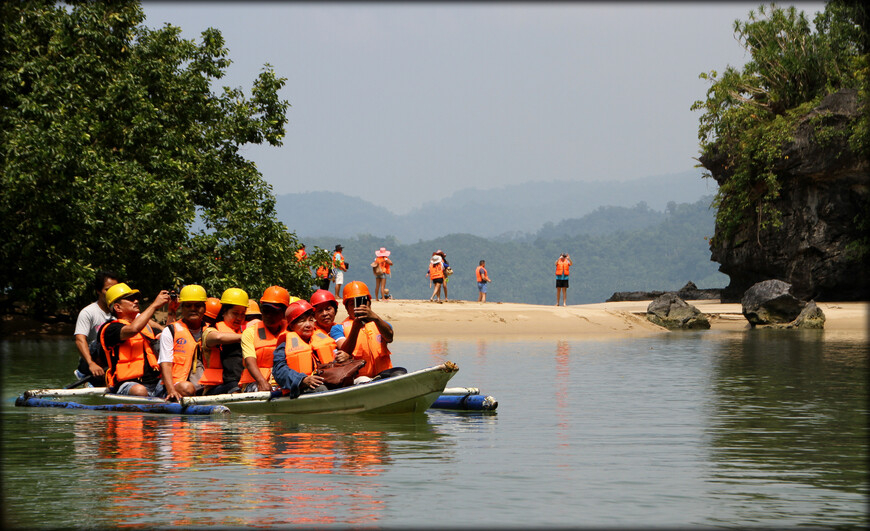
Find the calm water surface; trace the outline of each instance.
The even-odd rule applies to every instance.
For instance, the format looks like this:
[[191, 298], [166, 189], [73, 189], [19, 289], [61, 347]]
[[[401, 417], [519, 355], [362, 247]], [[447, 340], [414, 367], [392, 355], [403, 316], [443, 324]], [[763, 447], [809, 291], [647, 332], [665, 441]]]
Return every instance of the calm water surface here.
[[859, 526], [868, 524], [868, 346], [862, 342], [824, 340], [824, 332], [753, 331], [670, 334], [663, 337], [607, 341], [475, 342], [397, 342], [393, 361], [412, 370], [450, 359], [461, 367], [450, 386], [475, 386], [500, 401], [496, 414], [440, 412], [371, 418], [353, 416], [314, 421], [284, 416], [241, 416], [206, 418], [14, 408], [14, 398], [25, 389], [71, 384], [77, 354], [71, 341], [0, 341], [2, 376], [2, 489], [5, 527], [302, 526], [499, 527], [582, 526]]

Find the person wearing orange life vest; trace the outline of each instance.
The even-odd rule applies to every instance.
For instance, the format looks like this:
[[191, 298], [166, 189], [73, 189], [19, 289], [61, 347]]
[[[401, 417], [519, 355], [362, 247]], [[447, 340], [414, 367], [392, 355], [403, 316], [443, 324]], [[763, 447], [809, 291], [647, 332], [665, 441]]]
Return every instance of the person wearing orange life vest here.
[[382, 247], [375, 253], [376, 258], [372, 265], [376, 281], [375, 297], [377, 301], [384, 297], [384, 291], [386, 288], [386, 278], [391, 272], [392, 261], [389, 258], [391, 252]]
[[567, 289], [569, 284], [568, 279], [570, 272], [570, 266], [574, 264], [568, 253], [562, 253], [559, 258], [555, 263], [556, 269], [556, 281], [557, 301], [556, 306], [560, 306], [560, 298], [563, 302], [562, 306], [567, 306]]
[[[294, 398], [304, 393], [326, 391], [322, 377], [314, 374], [318, 364], [332, 362], [335, 342], [317, 329], [313, 306], [306, 300], [298, 300], [291, 303], [286, 310], [285, 319], [288, 323], [286, 333], [281, 336], [277, 345], [273, 352], [273, 376], [277, 385]], [[321, 340], [314, 339], [318, 333]], [[327, 342], [321, 339], [326, 336]]]
[[[322, 340], [332, 342], [333, 348], [337, 349], [341, 345], [330, 335], [335, 324], [335, 317], [337, 312], [338, 304], [332, 293], [326, 290], [317, 290], [311, 296], [310, 303], [314, 309], [315, 322], [317, 329], [314, 334], [315, 341]], [[334, 358], [336, 362], [343, 363], [351, 359], [351, 355], [341, 350], [334, 351]], [[326, 339], [321, 338], [321, 334], [325, 335]], [[342, 337], [341, 342], [345, 341]]]
[[329, 289], [330, 279], [330, 269], [323, 265], [319, 265], [315, 271], [315, 275], [316, 279], [315, 283], [320, 289], [327, 290]]
[[107, 385], [112, 393], [137, 396], [154, 396], [157, 385], [157, 360], [151, 343], [156, 337], [148, 324], [156, 310], [170, 301], [169, 291], [165, 290], [160, 291], [151, 305], [143, 312], [139, 312], [139, 290], [130, 288], [126, 283], [119, 283], [110, 287], [106, 292], [106, 303], [115, 319], [103, 324], [98, 334], [101, 345], [107, 355], [108, 366], [105, 373]]
[[330, 335], [339, 345], [340, 350], [351, 354], [356, 359], [362, 359], [367, 362], [362, 368], [355, 383], [408, 373], [405, 368], [392, 366], [390, 352], [386, 344], [393, 342], [394, 335], [392, 326], [372, 311], [370, 294], [366, 285], [358, 280], [348, 284], [345, 289], [343, 301], [348, 317], [342, 324], [334, 326]]
[[244, 369], [239, 381], [239, 386], [243, 392], [268, 391], [272, 390], [271, 374], [273, 363], [273, 352], [278, 343], [278, 338], [286, 331], [285, 312], [291, 302], [289, 293], [285, 288], [278, 286], [271, 286], [265, 290], [259, 302], [259, 307], [262, 314], [262, 320], [251, 321], [242, 333], [241, 341]]
[[487, 283], [491, 282], [491, 280], [488, 276], [488, 273], [485, 267], [485, 260], [480, 260], [479, 265], [476, 269], [475, 273], [479, 291], [479, 295], [478, 302], [486, 302]]
[[245, 316], [250, 302], [246, 292], [238, 288], [229, 288], [223, 292], [220, 300], [221, 306], [215, 327], [207, 327], [203, 333], [203, 362], [204, 370], [199, 382], [203, 387], [204, 394], [208, 395], [228, 393], [238, 388], [238, 383], [244, 368], [240, 341], [242, 331], [246, 325]]
[[201, 362], [202, 340], [207, 297], [205, 288], [198, 285], [187, 285], [180, 290], [178, 298], [180, 305], [181, 315], [179, 320], [167, 326], [160, 335], [160, 355], [158, 359], [161, 373], [161, 383], [157, 385], [156, 396], [165, 397], [166, 401], [178, 401], [185, 396], [193, 396], [201, 386], [199, 382], [203, 369]]
[[335, 284], [334, 292], [336, 297], [341, 297], [341, 287], [343, 283], [343, 272], [348, 270], [348, 265], [342, 254], [343, 246], [337, 243], [333, 256], [333, 266], [332, 273]]
[[[441, 297], [440, 292], [445, 280], [443, 265], [443, 260], [441, 256], [437, 254], [433, 254], [430, 260], [427, 276], [430, 281], [430, 286], [434, 284], [434, 290], [429, 300], [435, 302], [437, 294], [437, 302], [441, 302]], [[445, 301], [446, 299], [446, 292], [445, 294]]]
[[303, 243], [302, 243], [300, 248], [295, 252], [295, 257], [298, 263], [302, 261], [307, 257], [307, 253], [305, 244]]

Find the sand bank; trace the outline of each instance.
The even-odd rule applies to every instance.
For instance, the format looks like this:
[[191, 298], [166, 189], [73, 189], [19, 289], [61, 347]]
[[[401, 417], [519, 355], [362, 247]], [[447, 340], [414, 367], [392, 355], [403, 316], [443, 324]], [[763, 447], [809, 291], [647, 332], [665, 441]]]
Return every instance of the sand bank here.
[[[575, 305], [564, 307], [515, 303], [483, 303], [464, 301], [451, 301], [443, 304], [414, 300], [375, 301], [373, 309], [394, 326], [398, 336], [404, 339], [422, 339], [435, 337], [458, 338], [517, 339], [526, 340], [564, 338], [579, 339], [601, 339], [673, 333], [649, 322], [644, 316], [650, 301], [622, 302]], [[866, 340], [870, 310], [870, 302], [847, 302], [843, 303], [817, 303], [826, 315], [825, 337], [839, 337], [852, 340]], [[712, 330], [742, 331], [750, 328], [742, 314], [740, 304], [724, 304], [713, 301], [687, 301], [709, 316]], [[339, 320], [344, 318], [344, 309], [339, 309]]]

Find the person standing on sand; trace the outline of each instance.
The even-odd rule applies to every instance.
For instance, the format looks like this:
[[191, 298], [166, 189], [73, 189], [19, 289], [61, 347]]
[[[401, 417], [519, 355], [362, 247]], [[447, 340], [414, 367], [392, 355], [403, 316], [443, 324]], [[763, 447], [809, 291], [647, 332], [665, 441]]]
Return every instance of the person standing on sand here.
[[333, 280], [335, 284], [334, 291], [336, 298], [341, 297], [341, 289], [343, 282], [343, 272], [348, 269], [347, 263], [342, 255], [343, 245], [337, 244], [334, 251], [333, 258], [333, 267], [332, 272]]
[[556, 281], [557, 301], [556, 306], [560, 306], [560, 297], [563, 303], [562, 306], [567, 306], [567, 289], [569, 285], [568, 279], [570, 272], [570, 266], [574, 264], [568, 253], [562, 253], [559, 258], [555, 263], [556, 269]]
[[491, 282], [485, 267], [485, 260], [480, 260], [479, 265], [476, 269], [476, 278], [478, 285], [479, 293], [478, 302], [486, 302], [487, 283]]
[[376, 260], [371, 264], [376, 281], [375, 290], [376, 302], [384, 298], [384, 294], [386, 278], [390, 273], [390, 269], [393, 263], [389, 258], [391, 253], [382, 246], [376, 253]]
[[434, 285], [434, 289], [429, 301], [436, 302], [436, 295], [438, 295], [437, 302], [441, 302], [440, 292], [445, 279], [444, 276], [443, 265], [441, 256], [437, 254], [433, 254], [430, 260], [428, 271], [426, 273], [430, 280], [430, 286]]

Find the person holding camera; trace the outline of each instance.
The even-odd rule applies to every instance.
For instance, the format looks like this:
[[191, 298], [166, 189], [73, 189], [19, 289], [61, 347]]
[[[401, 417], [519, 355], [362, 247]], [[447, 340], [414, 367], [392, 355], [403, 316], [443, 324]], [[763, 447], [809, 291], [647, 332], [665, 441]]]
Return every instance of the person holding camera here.
[[556, 281], [557, 301], [556, 306], [560, 306], [560, 298], [563, 306], [567, 306], [567, 289], [569, 285], [570, 266], [574, 264], [568, 253], [562, 253], [559, 258], [555, 263], [556, 269]]
[[394, 333], [391, 325], [372, 310], [370, 293], [364, 282], [354, 281], [347, 284], [344, 290], [343, 301], [348, 317], [343, 323], [333, 326], [330, 336], [335, 340], [341, 350], [350, 354], [357, 359], [364, 359], [366, 363], [359, 372], [358, 378], [365, 377], [364, 381], [380, 379], [407, 373], [406, 369], [392, 366], [391, 353], [387, 345], [393, 341]]

